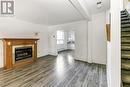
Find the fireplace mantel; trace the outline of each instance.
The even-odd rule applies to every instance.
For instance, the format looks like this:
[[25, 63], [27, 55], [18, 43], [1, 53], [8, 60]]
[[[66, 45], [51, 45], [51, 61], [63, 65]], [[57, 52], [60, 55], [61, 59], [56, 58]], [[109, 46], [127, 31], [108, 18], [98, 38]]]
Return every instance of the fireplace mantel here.
[[[1, 38], [0, 40], [4, 41], [3, 42], [3, 46], [4, 50], [3, 48], [4, 56], [4, 68], [6, 69], [10, 69], [20, 66], [32, 63], [36, 61], [37, 59], [37, 41], [40, 39], [36, 38]], [[22, 60], [14, 64], [13, 61], [13, 47], [16, 46], [26, 46], [27, 45], [31, 45], [32, 47], [32, 51], [33, 49], [32, 54], [32, 59], [30, 60]]]
[[0, 38], [0, 40], [39, 40], [39, 38]]

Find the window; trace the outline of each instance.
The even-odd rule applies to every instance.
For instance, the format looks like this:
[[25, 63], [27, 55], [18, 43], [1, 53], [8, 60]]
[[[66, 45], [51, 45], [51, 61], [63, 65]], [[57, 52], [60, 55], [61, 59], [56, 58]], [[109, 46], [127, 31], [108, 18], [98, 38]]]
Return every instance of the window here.
[[57, 31], [57, 44], [64, 44], [64, 31]]
[[75, 41], [74, 32], [68, 32], [68, 41]]

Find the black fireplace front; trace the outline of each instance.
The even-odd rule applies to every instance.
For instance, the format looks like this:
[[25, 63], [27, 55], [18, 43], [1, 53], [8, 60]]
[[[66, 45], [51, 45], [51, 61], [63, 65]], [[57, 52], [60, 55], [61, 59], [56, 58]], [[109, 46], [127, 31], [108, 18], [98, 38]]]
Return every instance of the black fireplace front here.
[[17, 61], [25, 59], [32, 58], [32, 46], [27, 46], [23, 47], [19, 47], [15, 48], [15, 61]]

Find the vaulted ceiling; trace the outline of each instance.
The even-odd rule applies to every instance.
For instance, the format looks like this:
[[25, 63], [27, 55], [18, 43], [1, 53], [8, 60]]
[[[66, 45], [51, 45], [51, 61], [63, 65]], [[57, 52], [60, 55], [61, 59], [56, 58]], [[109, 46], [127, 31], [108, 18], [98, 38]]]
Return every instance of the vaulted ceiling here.
[[[82, 15], [83, 14], [78, 11], [80, 10], [77, 10], [75, 6], [70, 3], [70, 0], [15, 0], [15, 15], [17, 19], [19, 19], [35, 23], [40, 24], [49, 25], [53, 25], [65, 23], [70, 22], [77, 21], [85, 19], [86, 18]], [[96, 5], [96, 1], [94, 0], [82, 0], [86, 5], [86, 7], [91, 14], [92, 14], [103, 11], [109, 8], [109, 0], [102, 0], [104, 4], [104, 6], [101, 10], [97, 9]]]

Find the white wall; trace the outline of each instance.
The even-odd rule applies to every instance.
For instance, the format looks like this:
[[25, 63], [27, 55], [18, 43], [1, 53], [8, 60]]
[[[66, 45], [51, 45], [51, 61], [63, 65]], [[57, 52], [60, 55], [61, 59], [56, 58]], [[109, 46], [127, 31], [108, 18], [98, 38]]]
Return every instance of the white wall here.
[[123, 9], [130, 9], [130, 4], [129, 0], [123, 0]]
[[50, 35], [50, 43], [51, 43], [50, 45], [51, 53], [58, 54], [56, 53], [55, 53], [57, 48], [56, 47], [56, 38], [51, 38], [56, 35], [55, 31], [59, 30], [70, 31], [74, 31], [75, 33], [75, 59], [85, 61], [87, 61], [87, 52], [88, 54], [87, 50], [88, 46], [87, 48], [87, 26], [88, 28], [87, 23], [87, 21], [77, 21], [79, 22], [75, 22], [64, 24], [52, 26], [49, 27]]
[[[20, 20], [17, 19], [13, 17], [1, 17], [0, 20], [0, 38], [4, 38], [8, 37], [11, 38], [11, 37], [18, 38], [36, 38], [36, 37], [40, 39], [38, 42], [38, 57], [43, 56], [48, 54], [48, 27], [46, 26], [32, 23]], [[2, 50], [4, 49], [0, 49], [0, 67], [3, 67], [3, 59]], [[35, 33], [38, 32], [38, 36], [35, 36]], [[2, 42], [0, 47], [1, 48], [2, 46]]]
[[110, 49], [108, 50], [109, 54], [107, 62], [107, 66], [110, 66], [107, 68], [108, 74], [107, 73], [108, 80], [108, 87], [121, 87], [121, 42], [120, 44], [121, 39], [120, 35], [122, 34], [120, 34], [121, 30], [121, 22], [120, 11], [123, 10], [123, 0], [112, 0], [110, 1], [111, 9], [110, 8], [111, 15], [111, 19], [110, 24], [111, 22], [111, 43], [110, 41], [109, 47]]
[[49, 54], [49, 47], [48, 36], [48, 32], [47, 28], [43, 28], [46, 30], [42, 30], [39, 34], [38, 39], [39, 37], [38, 46], [38, 57], [41, 57]]
[[92, 39], [93, 33], [92, 21], [89, 21], [88, 24], [88, 62], [91, 63], [93, 62], [92, 54], [93, 52], [92, 47], [92, 43], [93, 39], [92, 41], [93, 37]]
[[[109, 81], [110, 78], [110, 74], [109, 76], [110, 72], [111, 74], [110, 67], [108, 64], [110, 64], [112, 62], [108, 60], [111, 60], [109, 59], [111, 56], [111, 42], [109, 41], [107, 41], [107, 80], [109, 86], [110, 83], [110, 79]], [[107, 11], [106, 12], [106, 24], [110, 24], [110, 10], [109, 10]]]
[[106, 13], [104, 12], [100, 13], [99, 13], [92, 16], [92, 20], [88, 22], [88, 51], [89, 49], [88, 54], [89, 54], [88, 58], [89, 56], [89, 61], [92, 62], [102, 64], [106, 64], [107, 56], [107, 47], [106, 36], [106, 32], [105, 30], [106, 26], [105, 28], [106, 20]]
[[[76, 55], [75, 59], [84, 61], [102, 64], [106, 64], [107, 56], [107, 46], [105, 30], [106, 18], [106, 13], [104, 12], [100, 13], [99, 13], [92, 16], [92, 21], [86, 22], [88, 21], [83, 21], [75, 22], [64, 24], [52, 26], [49, 27], [50, 31], [50, 37], [54, 36], [52, 35], [52, 31], [53, 33], [57, 30], [71, 31], [71, 30], [75, 31], [75, 55]], [[56, 49], [57, 49], [55, 45], [54, 46], [54, 42], [56, 44], [55, 40], [49, 39], [53, 42], [49, 42], [52, 44], [50, 49], [54, 51], [51, 53], [57, 52]]]
[[48, 27], [49, 34], [48, 38], [49, 36], [49, 54], [56, 55], [58, 54], [57, 47], [57, 41], [56, 36], [57, 32], [52, 30], [52, 28], [50, 27]]

